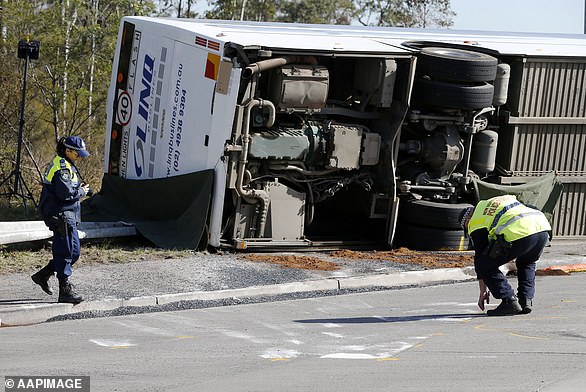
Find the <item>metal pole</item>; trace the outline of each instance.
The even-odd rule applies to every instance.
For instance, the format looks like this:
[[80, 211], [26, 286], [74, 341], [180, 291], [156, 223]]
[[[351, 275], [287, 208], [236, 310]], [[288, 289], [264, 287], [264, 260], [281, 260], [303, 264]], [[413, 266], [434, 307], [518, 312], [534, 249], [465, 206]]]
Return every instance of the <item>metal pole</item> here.
[[[17, 144], [17, 153], [15, 171], [15, 183], [14, 190], [18, 191], [21, 181], [20, 164], [21, 160], [22, 140], [23, 129], [25, 121], [24, 118], [25, 103], [26, 89], [27, 76], [29, 57], [28, 50], [25, 59], [25, 63], [23, 83], [20, 115], [19, 124], [19, 128]], [[27, 209], [26, 204], [26, 199], [23, 195], [23, 199], [25, 210]]]

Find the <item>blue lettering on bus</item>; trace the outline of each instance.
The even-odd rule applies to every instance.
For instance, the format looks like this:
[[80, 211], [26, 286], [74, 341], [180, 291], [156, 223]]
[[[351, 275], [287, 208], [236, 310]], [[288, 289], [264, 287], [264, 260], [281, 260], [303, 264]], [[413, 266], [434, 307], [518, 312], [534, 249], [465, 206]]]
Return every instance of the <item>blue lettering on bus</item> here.
[[143, 122], [139, 122], [136, 126], [136, 132], [137, 140], [135, 144], [134, 153], [135, 170], [137, 177], [141, 177], [143, 171], [142, 167], [144, 163], [144, 148], [143, 144], [146, 143], [146, 130], [148, 126], [149, 106], [149, 99], [151, 95], [151, 90], [154, 68], [155, 59], [146, 54], [144, 60], [142, 75], [142, 84], [143, 88], [140, 92], [140, 97], [138, 109], [139, 116], [145, 121]]

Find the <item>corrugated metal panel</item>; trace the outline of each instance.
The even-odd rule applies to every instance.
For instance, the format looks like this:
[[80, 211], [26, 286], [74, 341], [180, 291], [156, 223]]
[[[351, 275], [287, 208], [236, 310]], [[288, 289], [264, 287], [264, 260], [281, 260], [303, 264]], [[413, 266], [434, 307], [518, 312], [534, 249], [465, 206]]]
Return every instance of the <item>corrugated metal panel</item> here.
[[513, 147], [508, 168], [516, 176], [525, 176], [538, 175], [555, 170], [562, 176], [586, 176], [586, 125], [560, 125], [550, 124], [548, 125], [521, 125], [514, 127]]
[[519, 116], [524, 117], [584, 117], [586, 109], [586, 63], [580, 62], [572, 62], [566, 60], [558, 62], [546, 61], [525, 62], [523, 79], [521, 89], [521, 98], [519, 106]]
[[[523, 62], [521, 80], [517, 85], [519, 95], [513, 94], [512, 104], [518, 103], [518, 106], [509, 108], [517, 112], [520, 122], [500, 130], [510, 132], [503, 135], [503, 147], [500, 163], [518, 177], [533, 177], [555, 170], [563, 178], [564, 190], [555, 212], [553, 224], [553, 235], [559, 237], [586, 237], [586, 124], [580, 124], [580, 118], [586, 117], [586, 63], [582, 60], [561, 59], [555, 60], [534, 59]], [[571, 124], [561, 118], [572, 118], [575, 123]], [[524, 118], [530, 120], [523, 123]]]
[[554, 214], [553, 231], [553, 236], [563, 237], [586, 236], [586, 184], [580, 184], [570, 183], [564, 185], [564, 189]]

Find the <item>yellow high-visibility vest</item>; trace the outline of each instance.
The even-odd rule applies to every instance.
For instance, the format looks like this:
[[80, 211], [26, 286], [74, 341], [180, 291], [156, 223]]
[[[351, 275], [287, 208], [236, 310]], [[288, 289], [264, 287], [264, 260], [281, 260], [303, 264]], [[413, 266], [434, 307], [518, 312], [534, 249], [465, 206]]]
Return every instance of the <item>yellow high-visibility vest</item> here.
[[505, 240], [509, 242], [543, 231], [550, 231], [551, 227], [547, 219], [542, 212], [528, 207], [519, 202], [514, 195], [504, 195], [481, 201], [476, 206], [468, 225], [468, 231], [471, 233], [479, 229], [487, 229], [489, 233], [489, 239], [496, 239], [496, 235], [503, 235]]
[[73, 169], [71, 163], [64, 158], [59, 156], [56, 156], [50, 165], [47, 169], [43, 178], [43, 182], [46, 184], [51, 184], [54, 176], [57, 171], [62, 170], [68, 170], [70, 174], [70, 179], [73, 184], [77, 184], [79, 180], [78, 178], [77, 171]]

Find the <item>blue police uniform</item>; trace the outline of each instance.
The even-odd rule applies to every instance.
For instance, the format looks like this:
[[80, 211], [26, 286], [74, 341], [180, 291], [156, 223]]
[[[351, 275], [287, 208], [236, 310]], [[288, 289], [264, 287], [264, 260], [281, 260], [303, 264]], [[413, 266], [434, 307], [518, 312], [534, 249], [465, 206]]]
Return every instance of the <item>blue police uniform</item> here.
[[[85, 150], [85, 143], [80, 137], [70, 136], [59, 141], [57, 149], [58, 154], [49, 165], [43, 177], [41, 197], [39, 203], [39, 211], [48, 227], [53, 231], [52, 252], [53, 257], [47, 265], [30, 277], [37, 284], [48, 294], [54, 294], [48, 282], [50, 278], [56, 272], [59, 283], [59, 302], [78, 303], [82, 301], [82, 297], [76, 294], [68, 280], [72, 273], [72, 265], [80, 258], [80, 244], [77, 227], [80, 221], [80, 199], [86, 196], [86, 187], [82, 185], [80, 176], [73, 162], [66, 157], [76, 160], [76, 157], [86, 157], [90, 154]], [[72, 155], [75, 151], [78, 155]]]
[[43, 178], [43, 188], [39, 204], [40, 211], [46, 224], [54, 233], [52, 248], [53, 258], [49, 264], [52, 270], [56, 272], [60, 281], [69, 277], [72, 273], [71, 267], [80, 257], [80, 245], [77, 227], [80, 221], [80, 199], [85, 196], [84, 190], [80, 187], [81, 181], [76, 167], [65, 158], [57, 156], [52, 161]]

